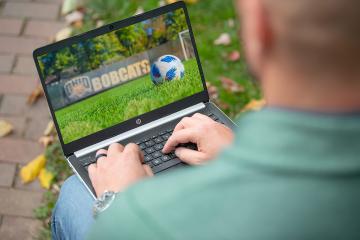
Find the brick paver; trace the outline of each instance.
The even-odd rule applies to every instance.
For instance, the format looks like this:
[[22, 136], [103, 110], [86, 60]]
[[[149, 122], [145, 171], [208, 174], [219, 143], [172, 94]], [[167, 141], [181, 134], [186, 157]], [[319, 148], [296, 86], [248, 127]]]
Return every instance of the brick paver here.
[[22, 19], [4, 18], [0, 18], [0, 34], [3, 34], [16, 35], [20, 34], [21, 28], [22, 30], [23, 21]]
[[37, 180], [27, 185], [22, 184], [19, 174], [21, 167], [40, 154], [44, 149], [37, 141], [42, 134], [50, 118], [48, 107], [45, 98], [41, 99], [31, 106], [27, 104], [27, 97], [39, 83], [32, 55], [33, 50], [48, 43], [58, 31], [64, 27], [64, 22], [59, 20], [59, 15], [61, 0], [0, 0], [0, 117], [13, 125], [14, 131], [8, 136], [0, 138], [0, 239], [34, 239], [37, 235], [38, 230], [42, 223], [34, 219], [33, 209], [41, 204], [44, 191]]
[[5, 53], [10, 53], [25, 54], [30, 56], [35, 49], [46, 44], [47, 42], [46, 40], [37, 38], [24, 37], [4, 36], [0, 36], [0, 52]]
[[13, 182], [16, 169], [16, 165], [14, 164], [12, 164], [0, 163], [0, 187], [11, 187]]
[[14, 54], [0, 54], [0, 74], [3, 73], [10, 73], [12, 69], [12, 68], [15, 58]]
[[[41, 126], [43, 123], [43, 119], [47, 119], [46, 121], [47, 123], [49, 119], [50, 121], [50, 114], [48, 105], [45, 99], [46, 98], [41, 98], [36, 104], [29, 106], [25, 108], [24, 116], [30, 119], [35, 119], [35, 120], [40, 122], [41, 120]], [[44, 124], [44, 128], [43, 131], [45, 129], [45, 125]], [[28, 122], [31, 123], [31, 121]]]
[[13, 72], [16, 74], [33, 76], [37, 76], [36, 66], [32, 57], [24, 56], [19, 56], [16, 61], [15, 66]]
[[3, 10], [3, 15], [6, 16], [22, 18], [29, 17], [29, 18], [54, 20], [58, 18], [59, 12], [59, 4], [46, 3], [34, 2], [19, 2], [9, 1], [5, 3]]
[[0, 74], [0, 94], [22, 94], [27, 95], [31, 93], [32, 91], [36, 86], [38, 82], [37, 79], [32, 76], [28, 75], [27, 76], [21, 75]]
[[[2, 97], [2, 99], [0, 107], [0, 114], [4, 115], [13, 116], [17, 116], [22, 115], [24, 114], [27, 107], [28, 107], [26, 103], [27, 99], [28, 98], [24, 95], [11, 94], [7, 94]], [[1, 79], [0, 77], [0, 81], [1, 83]]]
[[0, 141], [1, 150], [0, 153], [0, 161], [4, 162], [15, 163], [26, 163], [28, 162], [43, 152], [43, 149], [37, 142], [29, 140], [22, 139], [2, 138]]
[[36, 239], [37, 233], [39, 230], [41, 226], [41, 222], [40, 221], [28, 218], [18, 217], [5, 216], [3, 220], [3, 222], [0, 228], [0, 237], [3, 239], [16, 239], [29, 240]]
[[44, 130], [49, 122], [50, 118], [46, 112], [46, 116], [45, 116], [38, 118], [33, 118], [28, 121], [27, 126], [28, 126], [25, 130], [24, 134], [25, 138], [30, 139], [36, 140], [37, 141], [43, 134]]
[[6, 215], [24, 217], [33, 217], [33, 209], [40, 206], [42, 198], [42, 192], [8, 189], [0, 188], [0, 215]]
[[33, 20], [29, 20], [31, 21], [28, 21], [25, 28], [24, 33], [25, 36], [38, 37], [49, 39], [54, 37], [56, 33], [66, 26], [65, 23], [53, 21]]

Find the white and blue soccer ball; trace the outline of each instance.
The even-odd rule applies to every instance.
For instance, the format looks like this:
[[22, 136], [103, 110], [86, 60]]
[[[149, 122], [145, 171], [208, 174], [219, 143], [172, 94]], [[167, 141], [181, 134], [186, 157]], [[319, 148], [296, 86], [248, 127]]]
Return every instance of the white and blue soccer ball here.
[[178, 80], [183, 78], [185, 74], [185, 70], [184, 66], [179, 58], [173, 55], [164, 55], [160, 57], [152, 64], [150, 73], [152, 82], [156, 85], [160, 84], [164, 82], [169, 81]]

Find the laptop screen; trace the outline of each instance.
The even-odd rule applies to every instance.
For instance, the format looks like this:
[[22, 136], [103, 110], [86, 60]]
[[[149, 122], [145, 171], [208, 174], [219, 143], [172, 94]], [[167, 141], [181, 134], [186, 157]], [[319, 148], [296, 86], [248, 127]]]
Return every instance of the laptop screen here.
[[69, 143], [151, 111], [203, 91], [204, 89], [196, 59], [185, 15], [183, 9], [178, 9], [162, 15], [92, 38], [77, 43], [40, 56], [37, 58], [42, 76], [45, 82], [48, 97], [65, 144]]

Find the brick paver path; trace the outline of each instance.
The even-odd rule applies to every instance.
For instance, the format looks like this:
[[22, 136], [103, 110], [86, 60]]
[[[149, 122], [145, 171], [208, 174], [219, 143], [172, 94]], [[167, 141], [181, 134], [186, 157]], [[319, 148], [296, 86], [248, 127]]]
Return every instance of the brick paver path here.
[[46, 44], [55, 33], [64, 27], [64, 23], [59, 20], [61, 0], [0, 0], [0, 119], [4, 119], [13, 124], [15, 131], [10, 135], [0, 139], [0, 239], [32, 239], [41, 223], [33, 217], [33, 209], [40, 204], [43, 191], [37, 182], [23, 186], [19, 178], [19, 168], [44, 150], [37, 142], [50, 119], [46, 102], [42, 99], [31, 107], [26, 104], [27, 96], [36, 87], [38, 80], [31, 54], [36, 47]]

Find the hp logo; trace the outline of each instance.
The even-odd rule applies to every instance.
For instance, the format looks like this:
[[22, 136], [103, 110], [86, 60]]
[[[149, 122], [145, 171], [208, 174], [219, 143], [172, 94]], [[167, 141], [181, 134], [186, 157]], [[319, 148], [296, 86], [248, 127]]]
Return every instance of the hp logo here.
[[142, 123], [141, 119], [136, 119], [136, 124], [139, 125]]

